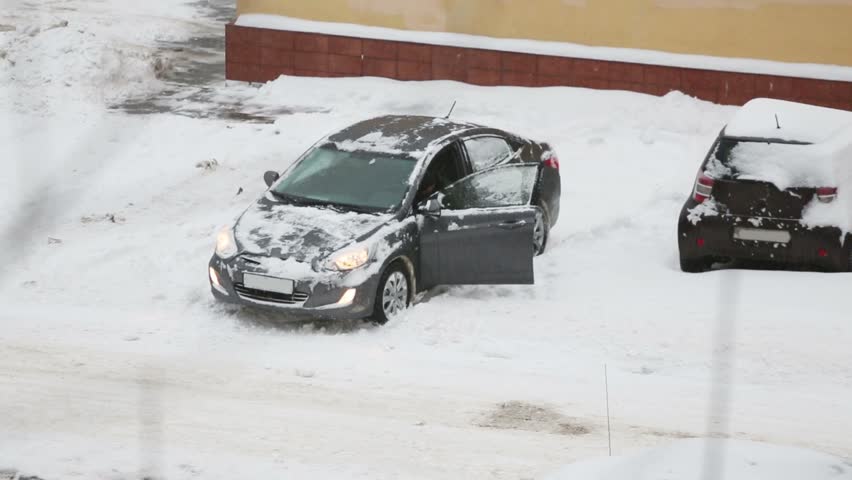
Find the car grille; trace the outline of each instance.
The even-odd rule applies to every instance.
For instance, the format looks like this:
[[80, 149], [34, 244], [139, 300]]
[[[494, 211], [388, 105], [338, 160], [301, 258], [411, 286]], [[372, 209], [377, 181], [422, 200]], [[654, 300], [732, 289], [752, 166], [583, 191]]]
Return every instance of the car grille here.
[[304, 293], [294, 292], [292, 295], [247, 288], [242, 284], [239, 283], [234, 285], [234, 288], [241, 299], [289, 305], [302, 304], [308, 300], [309, 295]]

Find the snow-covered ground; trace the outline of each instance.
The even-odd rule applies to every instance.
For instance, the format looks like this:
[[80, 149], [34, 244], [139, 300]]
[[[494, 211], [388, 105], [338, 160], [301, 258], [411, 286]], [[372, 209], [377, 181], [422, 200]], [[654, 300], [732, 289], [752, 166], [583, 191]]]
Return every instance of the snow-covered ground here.
[[[660, 98], [631, 93], [570, 89], [483, 88], [448, 82], [404, 83], [387, 80], [283, 78], [261, 87], [219, 82], [210, 100], [255, 111], [292, 111], [268, 124], [195, 118], [172, 114], [131, 115], [107, 108], [126, 98], [162, 89], [159, 41], [177, 41], [216, 26], [174, 0], [140, 2], [67, 0], [42, 4], [5, 0], [0, 15], [0, 253], [0, 469], [15, 469], [46, 478], [275, 478], [541, 478], [573, 462], [607, 455], [604, 365], [608, 366], [614, 452], [619, 455], [707, 434], [714, 375], [722, 371], [713, 359], [731, 359], [729, 433], [735, 439], [803, 448], [845, 458], [852, 457], [851, 275], [729, 270], [694, 276], [679, 272], [675, 233], [677, 216], [709, 144], [735, 110], [675, 94]], [[456, 118], [497, 126], [554, 144], [561, 158], [563, 182], [562, 215], [545, 255], [536, 260], [536, 286], [447, 288], [433, 293], [405, 316], [380, 329], [356, 324], [278, 325], [272, 315], [223, 308], [211, 300], [205, 274], [215, 232], [239, 214], [264, 188], [261, 176], [268, 169], [282, 170], [319, 137], [364, 117], [389, 113], [444, 114], [457, 99]], [[822, 463], [827, 478], [851, 478], [852, 467], [838, 458], [802, 453], [802, 462]], [[764, 447], [736, 448], [731, 461], [741, 461], [756, 450], [761, 466], [772, 460]], [[720, 313], [733, 315], [734, 330], [717, 336]], [[571, 478], [636, 478], [603, 476], [580, 465]], [[790, 461], [790, 450], [778, 449], [778, 461]], [[85, 45], [86, 55], [68, 45]]]
[[850, 478], [849, 470], [852, 464], [827, 455], [794, 448], [773, 446], [751, 442], [693, 439], [680, 441], [668, 446], [651, 449], [631, 456], [600, 459], [574, 464], [547, 478], [554, 480], [620, 480], [624, 479], [645, 480], [703, 480], [711, 478], [762, 480], [837, 479]]

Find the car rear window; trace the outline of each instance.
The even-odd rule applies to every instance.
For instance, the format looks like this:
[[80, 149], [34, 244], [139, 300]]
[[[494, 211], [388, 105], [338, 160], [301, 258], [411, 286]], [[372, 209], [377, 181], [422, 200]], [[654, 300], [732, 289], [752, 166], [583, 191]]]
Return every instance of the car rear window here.
[[718, 144], [708, 164], [706, 172], [715, 178], [751, 181], [760, 181], [772, 183], [782, 190], [795, 187], [820, 187], [833, 185], [835, 176], [832, 166], [832, 158], [813, 145], [722, 138]]

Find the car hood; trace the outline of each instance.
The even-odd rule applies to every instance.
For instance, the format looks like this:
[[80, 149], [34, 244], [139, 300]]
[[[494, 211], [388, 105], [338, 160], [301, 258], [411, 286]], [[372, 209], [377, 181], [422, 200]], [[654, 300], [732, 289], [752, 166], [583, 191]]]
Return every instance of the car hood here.
[[392, 218], [390, 214], [370, 214], [351, 212], [340, 212], [332, 209], [282, 204], [264, 197], [246, 211], [237, 222], [234, 230], [236, 239], [242, 251], [251, 254], [295, 260], [308, 263], [324, 258], [336, 251], [370, 234]]

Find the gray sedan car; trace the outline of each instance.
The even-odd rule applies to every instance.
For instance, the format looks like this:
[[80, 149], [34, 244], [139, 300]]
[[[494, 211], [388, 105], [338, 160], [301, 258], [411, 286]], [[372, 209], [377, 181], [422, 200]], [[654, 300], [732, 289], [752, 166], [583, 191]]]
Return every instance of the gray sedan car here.
[[357, 123], [318, 142], [282, 174], [267, 171], [265, 179], [269, 189], [240, 216], [234, 225], [219, 233], [215, 252], [209, 263], [209, 278], [213, 295], [221, 301], [278, 310], [293, 319], [369, 319], [383, 324], [410, 306], [417, 293], [438, 285], [477, 284], [534, 284], [533, 257], [545, 251], [550, 229], [558, 220], [561, 185], [558, 160], [551, 147], [499, 130], [446, 119], [416, 116], [386, 116]]

